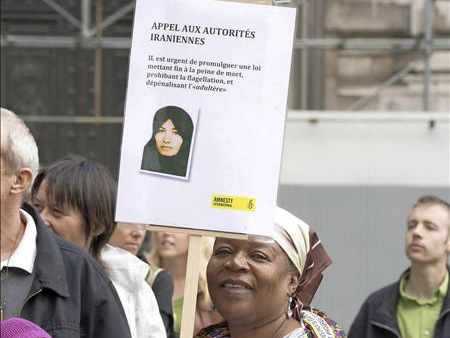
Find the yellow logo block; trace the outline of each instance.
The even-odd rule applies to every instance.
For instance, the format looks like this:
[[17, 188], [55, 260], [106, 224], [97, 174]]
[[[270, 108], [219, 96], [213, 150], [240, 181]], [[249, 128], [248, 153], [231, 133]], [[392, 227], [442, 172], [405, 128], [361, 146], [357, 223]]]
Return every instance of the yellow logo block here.
[[216, 194], [212, 195], [211, 207], [216, 208], [223, 209], [227, 209], [241, 211], [245, 211], [250, 212], [255, 211], [256, 207], [256, 198], [237, 196], [226, 195]]

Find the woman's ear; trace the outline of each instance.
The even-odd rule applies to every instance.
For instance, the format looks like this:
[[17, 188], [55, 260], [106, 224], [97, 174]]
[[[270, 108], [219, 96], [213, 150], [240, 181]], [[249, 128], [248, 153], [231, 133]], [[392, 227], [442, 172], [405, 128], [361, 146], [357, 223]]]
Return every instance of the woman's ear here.
[[300, 277], [299, 273], [295, 271], [296, 272], [291, 272], [289, 275], [289, 280], [288, 289], [289, 295], [290, 295], [294, 294], [298, 286], [300, 281]]

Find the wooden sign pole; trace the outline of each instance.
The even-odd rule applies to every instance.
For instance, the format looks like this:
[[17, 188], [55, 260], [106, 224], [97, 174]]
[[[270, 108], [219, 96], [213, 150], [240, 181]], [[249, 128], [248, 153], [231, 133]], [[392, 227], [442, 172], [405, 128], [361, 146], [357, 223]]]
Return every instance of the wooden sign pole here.
[[198, 260], [201, 254], [201, 242], [202, 236], [198, 235], [189, 235], [189, 245], [187, 263], [186, 275], [183, 302], [181, 327], [180, 334], [180, 338], [193, 338], [196, 310], [196, 306], [200, 268], [200, 264], [198, 264]]

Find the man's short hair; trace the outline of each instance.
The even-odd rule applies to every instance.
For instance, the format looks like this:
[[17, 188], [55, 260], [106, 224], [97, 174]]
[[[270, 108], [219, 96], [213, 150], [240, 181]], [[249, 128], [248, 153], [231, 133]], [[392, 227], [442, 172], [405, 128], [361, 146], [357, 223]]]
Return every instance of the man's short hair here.
[[450, 204], [446, 201], [434, 195], [425, 195], [418, 198], [413, 207], [413, 209], [419, 206], [426, 205], [438, 205], [442, 207], [447, 210], [450, 215]]
[[33, 179], [39, 170], [39, 162], [38, 149], [34, 138], [29, 129], [21, 119], [14, 113], [1, 107], [1, 147], [0, 152], [1, 156], [4, 161], [5, 167], [11, 174], [22, 168], [30, 168], [32, 171]]

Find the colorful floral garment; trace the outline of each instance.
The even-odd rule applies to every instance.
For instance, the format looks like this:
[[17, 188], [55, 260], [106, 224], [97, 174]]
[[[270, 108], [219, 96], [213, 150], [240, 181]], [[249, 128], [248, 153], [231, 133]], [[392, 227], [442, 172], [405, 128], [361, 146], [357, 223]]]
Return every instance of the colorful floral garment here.
[[[296, 329], [283, 338], [340, 338], [347, 337], [343, 329], [334, 321], [326, 316], [326, 314], [316, 309], [312, 309], [308, 311], [302, 311], [304, 324], [303, 328]], [[200, 331], [196, 337], [197, 338], [231, 338], [227, 323], [223, 322], [218, 324], [210, 326]]]

